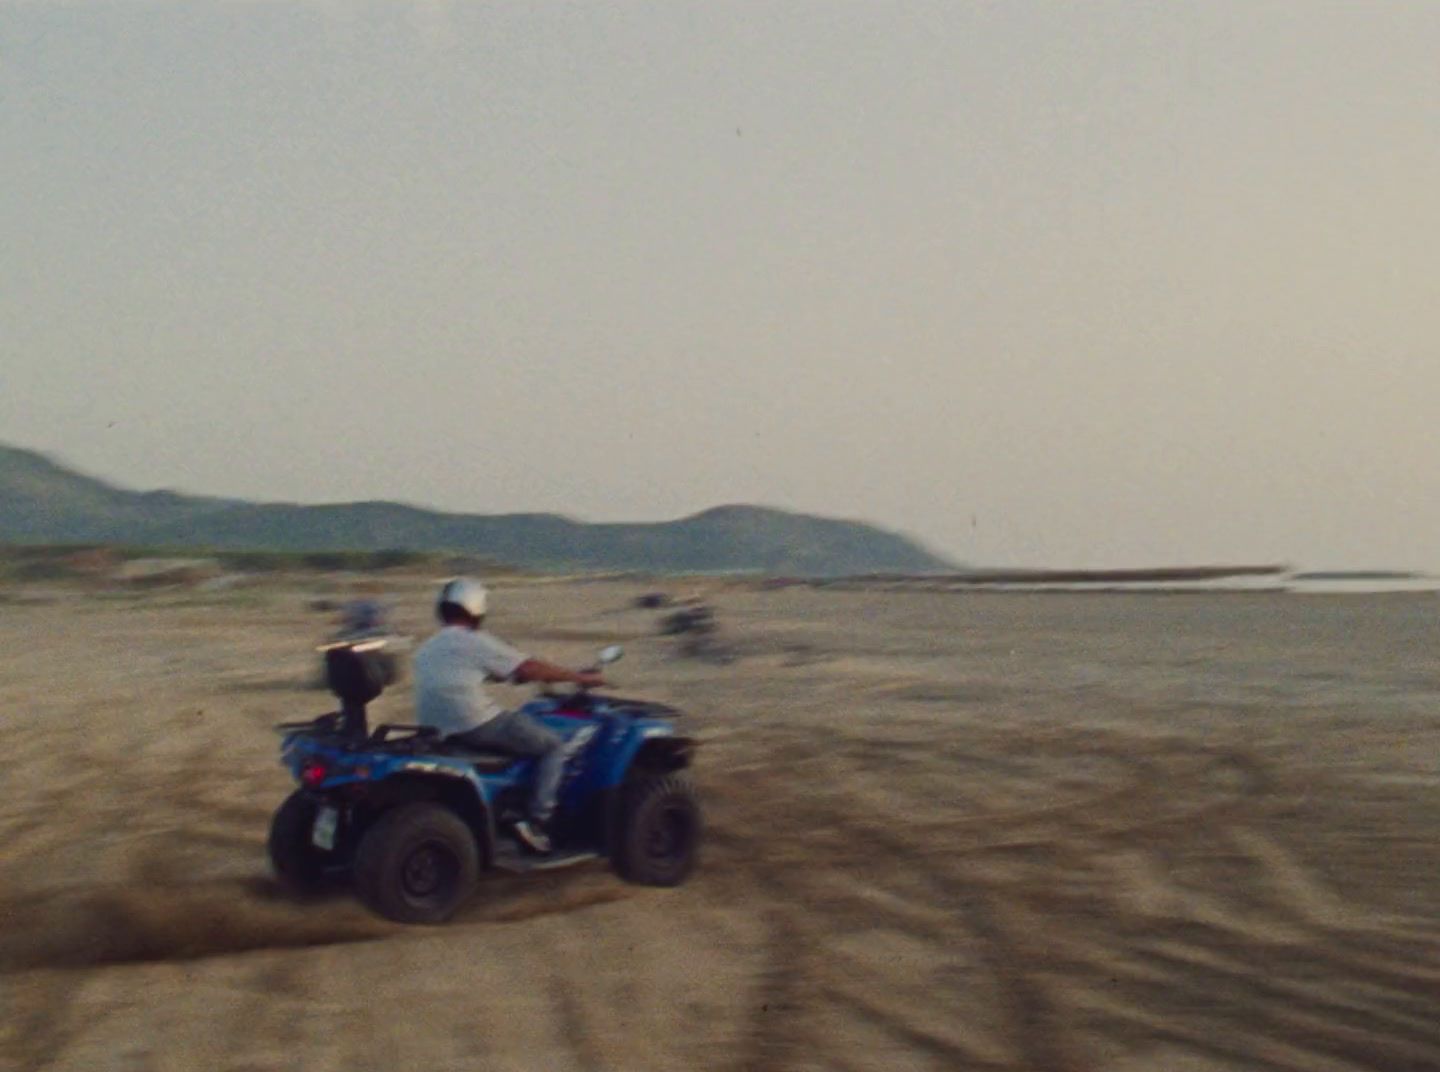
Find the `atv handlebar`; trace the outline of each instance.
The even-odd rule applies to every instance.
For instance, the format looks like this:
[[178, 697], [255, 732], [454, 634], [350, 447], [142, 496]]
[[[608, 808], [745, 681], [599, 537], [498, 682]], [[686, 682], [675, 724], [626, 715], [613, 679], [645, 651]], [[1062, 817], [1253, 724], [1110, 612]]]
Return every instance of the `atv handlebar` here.
[[[624, 648], [620, 645], [616, 644], [607, 646], [598, 653], [594, 664], [577, 671], [582, 674], [602, 674], [607, 666], [616, 662], [624, 655]], [[586, 694], [593, 688], [607, 687], [610, 682], [604, 682], [600, 684], [592, 685], [576, 683], [572, 695], [578, 696]], [[551, 683], [541, 684], [540, 694], [554, 696], [555, 694], [550, 687]]]

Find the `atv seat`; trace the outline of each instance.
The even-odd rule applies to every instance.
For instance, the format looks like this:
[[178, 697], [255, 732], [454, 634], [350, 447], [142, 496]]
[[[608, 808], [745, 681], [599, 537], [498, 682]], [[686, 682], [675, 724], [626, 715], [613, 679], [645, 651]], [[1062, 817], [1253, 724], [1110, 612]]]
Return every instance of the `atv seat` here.
[[429, 750], [448, 756], [461, 759], [473, 765], [481, 773], [497, 773], [505, 770], [520, 761], [523, 757], [500, 751], [476, 749], [457, 743], [443, 742]]

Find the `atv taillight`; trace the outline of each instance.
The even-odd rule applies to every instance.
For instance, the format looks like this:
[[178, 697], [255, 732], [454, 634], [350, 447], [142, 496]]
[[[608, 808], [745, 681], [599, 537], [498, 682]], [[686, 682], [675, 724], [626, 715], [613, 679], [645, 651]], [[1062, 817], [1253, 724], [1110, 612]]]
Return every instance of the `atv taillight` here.
[[309, 760], [302, 766], [299, 777], [302, 784], [309, 788], [315, 788], [324, 782], [328, 774], [328, 769], [325, 764], [316, 760]]

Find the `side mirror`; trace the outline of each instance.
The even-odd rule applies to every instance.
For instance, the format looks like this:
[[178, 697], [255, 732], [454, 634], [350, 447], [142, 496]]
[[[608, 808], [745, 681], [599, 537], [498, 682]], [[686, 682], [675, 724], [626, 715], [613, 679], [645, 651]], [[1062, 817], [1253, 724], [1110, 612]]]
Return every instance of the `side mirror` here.
[[602, 666], [606, 666], [616, 662], [621, 659], [624, 653], [624, 648], [617, 644], [608, 646], [601, 650], [597, 658], [597, 665]]

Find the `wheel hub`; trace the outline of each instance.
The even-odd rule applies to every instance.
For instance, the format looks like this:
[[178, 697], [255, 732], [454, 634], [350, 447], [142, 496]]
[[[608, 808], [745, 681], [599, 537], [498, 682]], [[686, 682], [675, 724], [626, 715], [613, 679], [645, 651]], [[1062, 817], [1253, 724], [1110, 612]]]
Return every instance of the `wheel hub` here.
[[454, 868], [454, 864], [440, 846], [430, 844], [420, 846], [409, 855], [402, 869], [402, 883], [408, 895], [421, 898], [433, 896], [439, 891]]
[[680, 808], [665, 809], [657, 819], [645, 842], [646, 853], [653, 859], [660, 860], [672, 857], [682, 850], [684, 845], [688, 826], [687, 818]]

